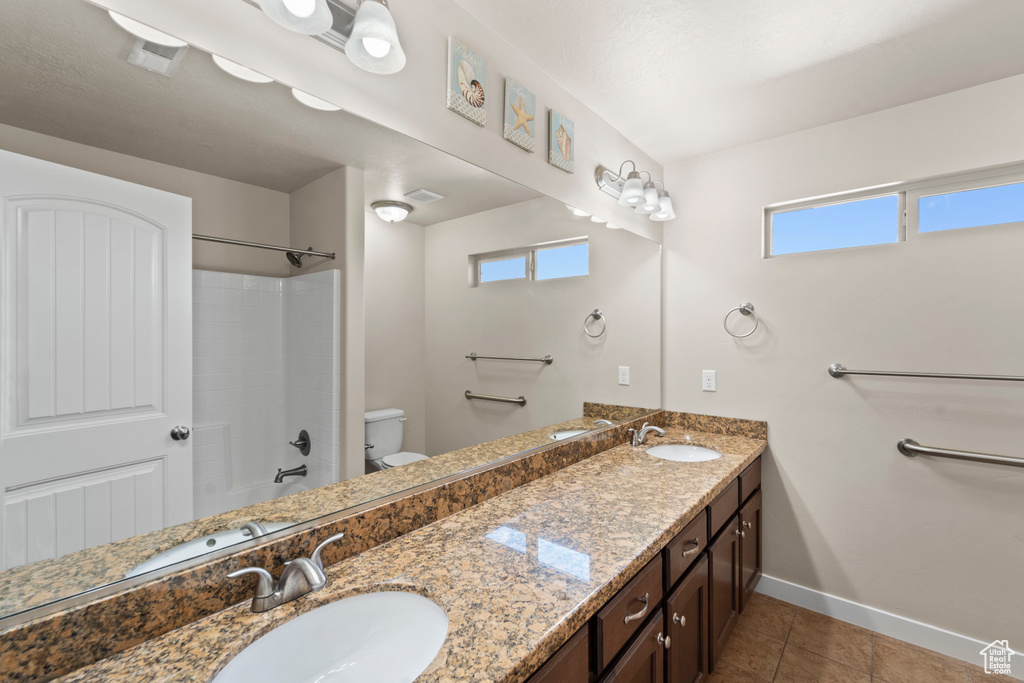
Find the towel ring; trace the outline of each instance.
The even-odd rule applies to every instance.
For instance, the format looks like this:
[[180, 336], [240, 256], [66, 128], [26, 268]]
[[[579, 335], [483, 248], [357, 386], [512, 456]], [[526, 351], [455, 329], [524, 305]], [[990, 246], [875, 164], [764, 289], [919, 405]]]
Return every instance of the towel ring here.
[[[745, 302], [738, 306], [733, 308], [728, 311], [723, 322], [723, 326], [726, 332], [735, 338], [743, 338], [748, 337], [756, 331], [759, 325], [759, 320], [755, 313], [753, 303]], [[736, 334], [729, 330], [728, 324], [729, 316], [736, 311], [740, 312], [743, 316], [751, 316], [752, 314], [755, 323], [753, 328], [748, 332], [744, 334]]]
[[[600, 309], [596, 309], [585, 318], [583, 327], [586, 334], [592, 338], [599, 338], [605, 333], [607, 326], [607, 322]], [[602, 327], [600, 332], [596, 334], [590, 333], [589, 324], [592, 318], [596, 320], [600, 320], [602, 323]]]

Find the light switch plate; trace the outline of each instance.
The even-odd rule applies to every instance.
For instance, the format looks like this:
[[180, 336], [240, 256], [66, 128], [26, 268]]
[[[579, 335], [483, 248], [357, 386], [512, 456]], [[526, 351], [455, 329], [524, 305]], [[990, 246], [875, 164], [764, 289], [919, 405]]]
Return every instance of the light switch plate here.
[[702, 370], [702, 390], [706, 392], [716, 392], [717, 390], [716, 370]]
[[630, 366], [618, 366], [618, 384], [622, 386], [628, 386], [630, 383]]

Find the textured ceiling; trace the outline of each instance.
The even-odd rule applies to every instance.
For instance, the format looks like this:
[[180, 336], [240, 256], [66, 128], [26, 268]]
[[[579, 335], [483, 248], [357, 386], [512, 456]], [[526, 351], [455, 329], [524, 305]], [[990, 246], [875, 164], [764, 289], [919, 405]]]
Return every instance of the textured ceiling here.
[[[1024, 3], [1020, 0], [624, 0], [456, 0], [460, 5], [504, 37], [633, 142], [663, 164], [904, 104], [1024, 72]], [[473, 36], [461, 36], [471, 46]]]
[[81, 0], [1, 0], [0, 5], [0, 123], [96, 147], [288, 193], [343, 165], [366, 169], [366, 200], [401, 199], [404, 193], [423, 187], [444, 195], [447, 199], [428, 205], [414, 203], [413, 222], [427, 225], [538, 197], [535, 192], [398, 133], [345, 112], [317, 112], [296, 102], [287, 88], [279, 84], [254, 85], [229, 76], [216, 67], [208, 55], [191, 47], [176, 72], [169, 78], [129, 65], [125, 60], [135, 40], [112, 22], [106, 12]]

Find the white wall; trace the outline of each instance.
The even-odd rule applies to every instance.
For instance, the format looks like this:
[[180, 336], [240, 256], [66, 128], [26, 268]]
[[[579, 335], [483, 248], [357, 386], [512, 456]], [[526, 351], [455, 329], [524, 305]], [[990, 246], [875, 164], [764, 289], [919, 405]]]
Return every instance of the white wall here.
[[[193, 198], [193, 233], [275, 244], [289, 244], [289, 198], [287, 194], [80, 144], [0, 124], [0, 148], [10, 151], [163, 190]], [[289, 263], [281, 253], [203, 242], [193, 241], [193, 267], [199, 269], [273, 276], [288, 276]]]
[[[765, 574], [989, 642], [997, 638], [1024, 644], [1024, 591], [1019, 580], [1024, 560], [1024, 475], [1021, 470], [994, 465], [899, 456], [895, 443], [906, 436], [928, 445], [1020, 455], [1024, 396], [1020, 387], [991, 383], [872, 378], [830, 379], [825, 370], [830, 363], [843, 362], [850, 368], [1024, 374], [1024, 318], [1019, 313], [1024, 235], [1019, 229], [991, 228], [925, 235], [903, 244], [761, 259], [762, 206], [770, 203], [985, 166], [1024, 160], [1024, 75], [956, 93], [680, 163], [667, 170], [680, 218], [665, 234], [665, 404], [668, 409], [768, 420], [771, 451], [765, 465]], [[721, 329], [724, 313], [746, 299], [754, 303], [763, 328], [746, 341], [733, 340]], [[718, 393], [702, 393], [698, 387], [701, 369], [718, 369]]]
[[[575, 218], [560, 202], [542, 198], [430, 226], [426, 231], [427, 445], [430, 456], [581, 416], [583, 401], [650, 407], [660, 404], [660, 245], [623, 230], [611, 230], [582, 218]], [[468, 287], [468, 256], [474, 254], [582, 236], [590, 237], [590, 276], [543, 281], [507, 281]], [[551, 353], [554, 364], [466, 360], [465, 355], [474, 351], [480, 355], [541, 357]], [[584, 318], [595, 309], [602, 309], [608, 321], [607, 333], [595, 340], [583, 333]], [[527, 398], [527, 406], [465, 400], [466, 389], [481, 393]], [[617, 385], [617, 366], [631, 366], [631, 386]]]
[[366, 411], [388, 408], [400, 408], [406, 412], [402, 450], [419, 453], [426, 453], [425, 326], [424, 262], [425, 230], [433, 229], [406, 222], [391, 224], [381, 220], [372, 212], [366, 212], [365, 219], [366, 403]]

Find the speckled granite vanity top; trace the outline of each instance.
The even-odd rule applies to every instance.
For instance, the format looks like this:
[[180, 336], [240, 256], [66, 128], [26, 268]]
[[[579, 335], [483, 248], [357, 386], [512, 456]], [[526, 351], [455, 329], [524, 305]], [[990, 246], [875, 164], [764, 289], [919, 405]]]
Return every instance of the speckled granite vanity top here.
[[329, 567], [327, 588], [263, 614], [251, 614], [248, 603], [237, 605], [66, 676], [60, 681], [207, 681], [238, 652], [273, 627], [314, 608], [349, 595], [378, 590], [411, 590], [427, 596], [446, 609], [450, 619], [448, 637], [440, 653], [419, 681], [524, 681], [767, 446], [765, 440], [690, 431], [676, 426], [650, 444], [691, 443], [722, 451], [723, 458], [701, 463], [679, 463], [655, 459], [642, 448], [619, 446]]

